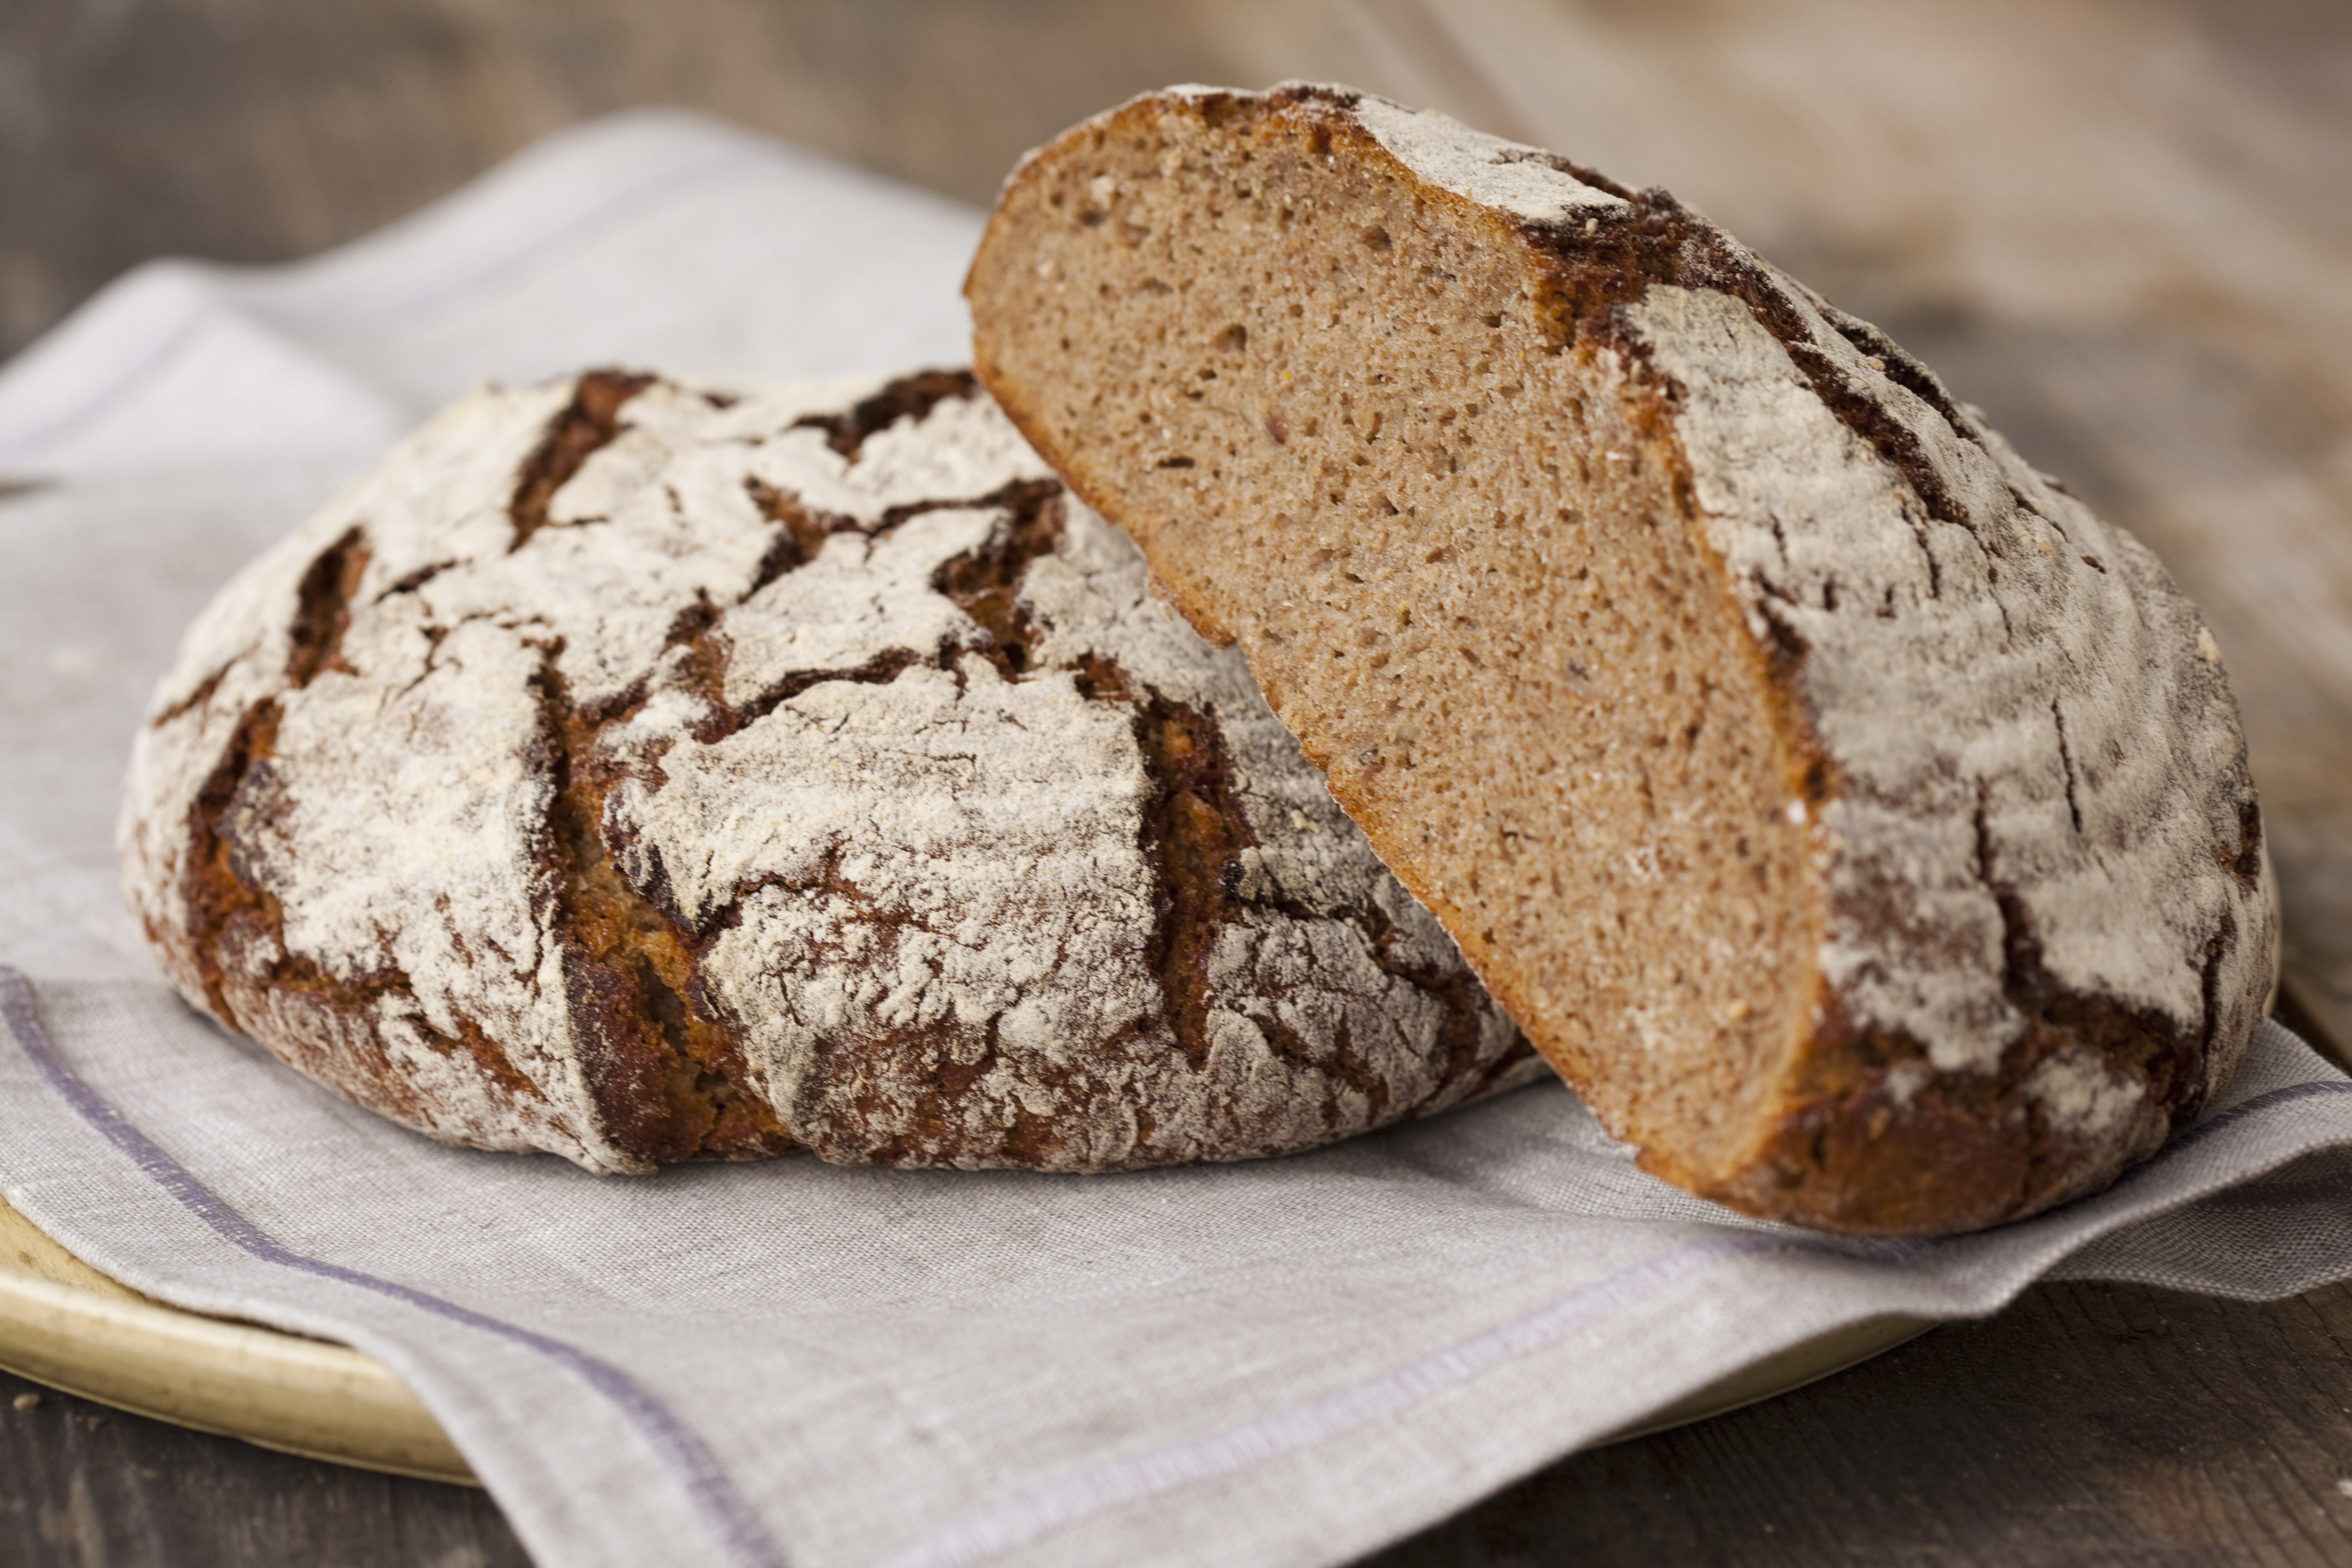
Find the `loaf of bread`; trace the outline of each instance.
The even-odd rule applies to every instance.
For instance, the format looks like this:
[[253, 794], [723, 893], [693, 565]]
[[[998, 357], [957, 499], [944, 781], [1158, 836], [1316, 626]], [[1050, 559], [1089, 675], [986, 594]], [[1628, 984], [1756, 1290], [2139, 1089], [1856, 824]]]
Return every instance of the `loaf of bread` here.
[[1010, 179], [969, 278], [979, 376], [1076, 494], [1132, 532], [1163, 588], [1212, 642], [1238, 643], [1266, 695], [1390, 866], [1430, 905], [1539, 1048], [1653, 1173], [1751, 1214], [1854, 1233], [1930, 1234], [1989, 1226], [2104, 1186], [2199, 1111], [2249, 1040], [2272, 981], [2276, 921], [2238, 720], [2211, 636], [2150, 553], [2033, 469], [1920, 363], [1658, 191], [1632, 192], [1559, 157], [1348, 89], [1292, 84], [1262, 95], [1191, 87], [1141, 98], [1057, 138]]
[[1066, 494], [965, 374], [852, 384], [700, 386], [603, 372], [555, 385], [468, 395], [227, 587], [192, 628], [136, 744], [119, 839], [129, 900], [163, 968], [194, 1005], [365, 1107], [456, 1143], [555, 1152], [597, 1172], [808, 1148], [830, 1161], [1097, 1171], [1296, 1152], [1548, 1073], [1432, 918], [1382, 868], [1228, 651], [1213, 650], [1153, 599], [1133, 545]]

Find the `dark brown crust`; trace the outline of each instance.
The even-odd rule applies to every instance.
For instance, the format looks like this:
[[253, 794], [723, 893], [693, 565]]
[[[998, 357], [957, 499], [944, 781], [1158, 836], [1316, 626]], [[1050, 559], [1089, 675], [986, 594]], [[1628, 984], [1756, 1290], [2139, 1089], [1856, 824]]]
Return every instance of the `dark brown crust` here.
[[1031, 653], [1039, 634], [1018, 598], [1021, 583], [1031, 563], [1055, 551], [1062, 540], [1065, 524], [1064, 503], [1058, 485], [1033, 484], [1016, 488], [1002, 499], [1011, 516], [980, 548], [951, 559], [934, 574], [931, 587], [964, 611], [988, 636], [981, 650], [1010, 679], [1028, 671]]
[[826, 538], [835, 533], [856, 531], [858, 526], [854, 519], [824, 513], [805, 506], [798, 498], [755, 479], [747, 482], [746, 490], [763, 516], [782, 525], [782, 530], [763, 560], [750, 591], [755, 594], [786, 574], [816, 559]]
[[[2206, 952], [2204, 1016], [2193, 1026], [2063, 986], [2042, 964], [2042, 944], [2015, 889], [2000, 884], [1981, 851], [1978, 874], [1999, 905], [2004, 928], [2002, 992], [2026, 1026], [1990, 1076], [1934, 1075], [1925, 1089], [1904, 1094], [1927, 1051], [1906, 1033], [1858, 1026], [1842, 1000], [1815, 977], [1817, 1028], [1804, 1043], [1757, 1160], [1733, 1182], [1709, 1181], [1653, 1152], [1644, 1166], [1749, 1213], [1861, 1234], [1975, 1229], [2102, 1187], [2202, 1110], [2217, 1036], [2231, 1005], [2215, 994], [2215, 973], [2241, 934], [2227, 920]], [[1528, 154], [1627, 203], [1623, 211], [1571, 226], [1515, 220], [1428, 185], [1423, 195], [1510, 237], [1528, 261], [1534, 299], [1559, 347], [1607, 351], [1634, 361], [1648, 435], [1674, 452], [1680, 388], [1649, 366], [1649, 346], [1625, 313], [1656, 284], [1709, 290], [1738, 300], [1780, 342], [1829, 410], [1908, 482], [1930, 520], [1976, 528], [1916, 436], [1814, 338], [1790, 283], [1663, 190], [1633, 191], [1565, 158]], [[1344, 144], [1370, 158], [1390, 157], [1351, 113], [1360, 94], [1294, 84], [1262, 94], [1215, 92], [1144, 98], [1071, 132], [1015, 172], [999, 215], [1063, 158], [1083, 158], [1172, 110], [1241, 132], [1262, 118], [1291, 115], [1317, 154]], [[1790, 794], [1818, 812], [1846, 790], [1804, 691], [1808, 643], [1786, 616], [1774, 614], [1769, 581], [1762, 610], [1770, 632], [1751, 651], [1774, 700]], [[2147, 1089], [2129, 1136], [2095, 1152], [2056, 1129], [2026, 1088], [2036, 1068], [2074, 1047]], [[995, 358], [993, 344], [1020, 325], [989, 321], [981, 283], [994, 228], [966, 286], [980, 321], [974, 368], [1010, 418], [1092, 506], [1130, 524], [1119, 482], [1066, 443]], [[1927, 368], [1874, 328], [1807, 294], [1801, 303], [1945, 419], [1960, 438], [1984, 446], [1987, 435]], [[1444, 898], [1416, 875], [1412, 847], [1381, 832], [1348, 780], [1335, 775], [1332, 788], [1405, 882], [1444, 915]], [[2241, 834], [2224, 857], [2245, 889], [2260, 875], [2260, 811], [2242, 758], [2236, 772]], [[1208, 637], [1232, 640], [1207, 606], [1177, 591], [1173, 600]], [[1481, 963], [1496, 995], [1515, 1004], [1512, 973]], [[1696, 538], [1697, 511], [1686, 469], [1678, 494]], [[1479, 932], [1456, 929], [1467, 952], [1480, 955]], [[1548, 1052], [1573, 1082], [1573, 1063]], [[1136, 530], [1150, 554], [1151, 531]], [[1268, 424], [1277, 444], [1290, 432]]]
[[579, 377], [572, 398], [551, 423], [544, 438], [525, 463], [509, 510], [514, 532], [509, 550], [519, 550], [548, 520], [548, 509], [553, 498], [593, 452], [615, 437], [620, 407], [652, 381], [650, 374], [598, 369]]
[[969, 371], [926, 371], [896, 379], [845, 414], [832, 416], [812, 416], [799, 422], [801, 426], [826, 431], [828, 447], [844, 458], [854, 461], [866, 437], [902, 420], [922, 418], [941, 401], [970, 398], [978, 393], [978, 383]]
[[353, 526], [313, 563], [299, 584], [297, 615], [289, 632], [287, 684], [296, 689], [307, 687], [322, 670], [334, 669], [349, 673], [349, 666], [341, 659], [341, 643], [350, 623], [351, 603], [372, 555], [362, 529]]

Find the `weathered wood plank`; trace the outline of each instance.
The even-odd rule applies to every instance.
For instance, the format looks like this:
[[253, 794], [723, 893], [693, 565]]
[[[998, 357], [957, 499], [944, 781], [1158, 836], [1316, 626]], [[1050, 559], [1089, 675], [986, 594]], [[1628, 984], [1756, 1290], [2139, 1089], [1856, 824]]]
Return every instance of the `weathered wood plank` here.
[[119, 1412], [0, 1373], [0, 1562], [28, 1568], [251, 1568], [266, 1564], [334, 1564], [338, 1568], [528, 1568], [529, 1560], [492, 1502], [479, 1490], [351, 1469], [278, 1453]]

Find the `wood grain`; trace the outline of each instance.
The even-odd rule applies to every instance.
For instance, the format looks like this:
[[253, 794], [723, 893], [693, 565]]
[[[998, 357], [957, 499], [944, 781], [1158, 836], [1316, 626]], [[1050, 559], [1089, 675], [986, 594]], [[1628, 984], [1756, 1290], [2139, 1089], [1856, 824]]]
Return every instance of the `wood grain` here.
[[529, 1559], [486, 1494], [477, 1489], [357, 1470], [289, 1456], [117, 1411], [0, 1373], [0, 1562], [18, 1568], [122, 1568], [163, 1564], [174, 1568], [272, 1568], [278, 1564], [349, 1568], [528, 1568]]
[[[566, 122], [635, 102], [686, 102], [978, 203], [1021, 150], [1127, 93], [1176, 80], [1346, 79], [1556, 147], [1630, 180], [1664, 182], [1782, 264], [1917, 350], [2034, 460], [2154, 546], [2209, 612], [2240, 695], [2286, 902], [2292, 1021], [2352, 1041], [2352, 15], [2335, 0], [1161, 0], [1149, 6], [1100, 0], [16, 0], [0, 10], [0, 353], [21, 345], [121, 270], [155, 253], [278, 260], [365, 233]], [[1814, 1388], [1691, 1428], [1573, 1458], [1381, 1559], [1391, 1567], [1550, 1563], [2315, 1563], [2350, 1559], [2352, 1287], [2263, 1306], [2197, 1300], [2133, 1287], [2048, 1284], [1990, 1322], [1950, 1327]], [[0, 1559], [15, 1563], [522, 1562], [480, 1495], [340, 1470], [117, 1415], [54, 1396], [29, 1413], [0, 1406]]]

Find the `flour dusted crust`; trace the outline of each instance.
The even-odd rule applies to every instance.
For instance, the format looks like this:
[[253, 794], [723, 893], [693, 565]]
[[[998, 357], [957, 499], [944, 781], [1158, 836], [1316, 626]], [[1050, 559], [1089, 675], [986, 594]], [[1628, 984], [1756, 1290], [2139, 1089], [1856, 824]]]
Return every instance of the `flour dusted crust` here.
[[1543, 1071], [1430, 915], [1385, 872], [1229, 652], [1213, 650], [1153, 599], [1134, 546], [1063, 490], [966, 374], [937, 372], [861, 384], [696, 385], [615, 374], [467, 397], [226, 588], [190, 631], [134, 752], [118, 841], [130, 902], [164, 970], [191, 1002], [361, 1104], [451, 1142], [557, 1152], [597, 1172], [807, 1147], [833, 1161], [1091, 1171], [1284, 1153], [1449, 1105]]
[[1192, 87], [1135, 100], [1033, 153], [1010, 181], [969, 279], [980, 376], [1076, 492], [1132, 531], [1174, 602], [1213, 640], [1238, 642], [1272, 701], [1389, 863], [1433, 908], [1537, 1044], [1654, 1172], [1753, 1213], [1856, 1232], [1936, 1233], [2011, 1219], [2105, 1184], [2196, 1113], [2237, 1060], [2265, 1003], [2277, 936], [2254, 794], [2214, 640], [2149, 552], [2034, 470], [1916, 361], [1658, 191], [1631, 192], [1562, 159], [1346, 89], [1292, 84], [1263, 95]]

